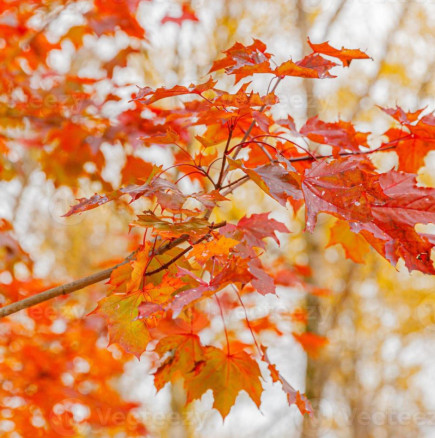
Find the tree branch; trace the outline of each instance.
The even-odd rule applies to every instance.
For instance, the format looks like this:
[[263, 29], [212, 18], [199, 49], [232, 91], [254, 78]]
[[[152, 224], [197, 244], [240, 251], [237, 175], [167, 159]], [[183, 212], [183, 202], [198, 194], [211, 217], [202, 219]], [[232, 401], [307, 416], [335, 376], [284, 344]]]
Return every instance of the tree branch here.
[[[257, 122], [253, 119], [250, 125], [244, 135], [244, 136], [241, 141], [240, 144], [241, 145], [247, 140], [250, 134], [256, 123]], [[281, 81], [282, 81], [283, 77], [279, 77], [269, 94], [273, 94], [276, 90]], [[241, 150], [243, 146], [240, 146], [235, 150], [233, 157], [233, 159], [236, 159]], [[262, 113], [265, 109], [267, 105], [263, 105], [258, 112]]]
[[222, 186], [226, 162], [226, 158], [231, 140], [233, 132], [234, 127], [230, 127], [229, 132], [228, 138], [226, 143], [225, 148], [222, 159], [222, 163], [219, 176], [218, 181], [216, 185], [216, 189], [220, 189]]
[[383, 55], [378, 64], [375, 72], [368, 81], [365, 89], [363, 93], [359, 95], [358, 101], [358, 105], [355, 105], [349, 116], [349, 120], [354, 120], [361, 111], [361, 108], [359, 104], [363, 99], [370, 96], [382, 73], [382, 68], [392, 49], [395, 35], [402, 29], [405, 21], [409, 16], [408, 12], [411, 7], [411, 2], [405, 2], [398, 16], [396, 23], [393, 24], [391, 28], [391, 32], [388, 32], [386, 38], [383, 50]]
[[[249, 137], [251, 132], [254, 127], [257, 121], [253, 120], [252, 121], [250, 125], [244, 135], [239, 145], [235, 150], [232, 159], [234, 159], [235, 160], [243, 147], [243, 145]], [[221, 185], [223, 183], [226, 177], [229, 172], [229, 166], [227, 166], [220, 178]], [[270, 93], [274, 93], [283, 78], [284, 77], [279, 77], [273, 87]], [[260, 114], [261, 113], [266, 109], [267, 105], [263, 105], [259, 110]]]
[[[339, 157], [353, 156], [356, 155], [366, 155], [378, 152], [382, 152], [387, 150], [391, 150], [396, 148], [398, 144], [391, 145], [365, 151], [360, 151], [352, 152], [354, 151], [347, 152], [343, 152], [338, 154]], [[289, 163], [290, 162], [311, 161], [326, 158], [331, 158], [336, 156], [333, 153], [328, 155], [310, 156], [311, 155], [302, 156], [288, 159]], [[398, 143], [405, 138], [400, 138], [389, 143]]]
[[[112, 267], [95, 273], [83, 278], [49, 289], [45, 291], [19, 301], [10, 304], [0, 308], [0, 318], [10, 315], [19, 311], [62, 295], [66, 295], [102, 281], [108, 279], [114, 270], [132, 260], [137, 252], [137, 250], [133, 252], [120, 263]], [[184, 234], [179, 237], [158, 248], [154, 255], [160, 255], [188, 240], [189, 234]], [[192, 245], [186, 249], [160, 268], [145, 274], [147, 277], [165, 269], [177, 260], [192, 248]], [[211, 224], [209, 229], [216, 229], [224, 226], [227, 222], [223, 222], [216, 224]], [[196, 242], [194, 244], [204, 240], [211, 233], [208, 233]]]
[[333, 14], [329, 19], [324, 25], [324, 31], [320, 39], [320, 41], [324, 41], [328, 39], [328, 35], [330, 31], [331, 27], [332, 29], [337, 20], [347, 3], [347, 0], [341, 0], [339, 4]]
[[[19, 311], [49, 300], [56, 297], [74, 292], [109, 278], [112, 272], [117, 268], [127, 263], [134, 258], [137, 250], [132, 253], [122, 262], [110, 268], [95, 273], [88, 276], [63, 285], [52, 288], [40, 293], [0, 308], [0, 318], [10, 315]], [[146, 277], [160, 272], [168, 267], [193, 248], [193, 245], [200, 243], [208, 237], [211, 233], [207, 233], [171, 260], [153, 271], [145, 273]], [[179, 237], [163, 245], [156, 250], [154, 255], [160, 255], [190, 239], [188, 234], [184, 234]], [[222, 187], [223, 191], [221, 195], [225, 196], [248, 181], [249, 176], [243, 176], [237, 180]], [[339, 156], [362, 155], [396, 148], [396, 145], [391, 145], [373, 150], [357, 152], [340, 153]], [[306, 156], [291, 158], [288, 160], [292, 162], [298, 161], [313, 160], [313, 156]], [[224, 226], [227, 222], [223, 222], [216, 224], [211, 224], [209, 229], [216, 229]], [[208, 209], [204, 217], [206, 220], [210, 217], [212, 210]], [[318, 159], [332, 157], [332, 155], [314, 157]], [[391, 143], [397, 143], [404, 138], [392, 141]]]
[[137, 251], [134, 251], [122, 262], [110, 268], [100, 271], [88, 276], [63, 285], [52, 288], [45, 291], [0, 308], [0, 318], [10, 315], [19, 311], [59, 296], [68, 294], [104, 280], [110, 278], [111, 273], [117, 268], [129, 262], [133, 258]]
[[[207, 239], [212, 235], [209, 231], [208, 233], [198, 239], [176, 256], [166, 263], [150, 272], [146, 272], [143, 276], [150, 276], [160, 272], [166, 269], [188, 252], [196, 245], [202, 242]], [[220, 228], [226, 225], [226, 220], [217, 224], [210, 226], [210, 230]]]

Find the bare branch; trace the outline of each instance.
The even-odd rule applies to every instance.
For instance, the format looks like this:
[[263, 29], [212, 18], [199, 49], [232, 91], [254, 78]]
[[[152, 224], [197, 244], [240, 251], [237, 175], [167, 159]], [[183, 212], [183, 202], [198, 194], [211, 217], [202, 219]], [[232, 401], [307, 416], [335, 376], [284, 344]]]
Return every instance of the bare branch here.
[[[369, 80], [363, 93], [359, 96], [358, 102], [365, 98], [370, 96], [375, 86], [378, 81], [382, 71], [382, 67], [389, 55], [393, 46], [394, 41], [394, 37], [402, 28], [405, 21], [409, 14], [408, 13], [411, 6], [411, 2], [405, 2], [400, 12], [396, 23], [392, 26], [392, 30], [387, 34], [384, 46], [382, 59], [380, 61], [375, 72]], [[349, 116], [348, 120], [354, 120], [359, 113], [361, 109], [359, 105], [356, 105]]]
[[129, 262], [134, 257], [136, 250], [122, 262], [110, 268], [100, 271], [88, 276], [63, 285], [52, 288], [40, 293], [0, 308], [0, 318], [7, 316], [40, 303], [44, 302], [61, 295], [65, 295], [84, 288], [88, 286], [102, 281], [109, 278], [112, 272], [117, 268]]
[[324, 26], [324, 31], [322, 37], [319, 39], [322, 41], [327, 39], [331, 29], [333, 28], [336, 22], [347, 3], [347, 0], [341, 0], [335, 11], [329, 19]]

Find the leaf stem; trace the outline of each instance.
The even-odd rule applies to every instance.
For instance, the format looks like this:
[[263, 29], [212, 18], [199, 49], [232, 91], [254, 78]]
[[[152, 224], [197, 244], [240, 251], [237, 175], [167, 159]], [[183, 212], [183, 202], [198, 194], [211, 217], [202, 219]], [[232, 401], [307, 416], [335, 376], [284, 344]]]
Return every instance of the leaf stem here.
[[260, 356], [261, 357], [262, 356], [262, 352], [255, 336], [249, 319], [248, 316], [246, 308], [243, 302], [238, 290], [237, 289], [233, 284], [232, 286], [235, 292], [244, 311], [246, 323], [250, 331], [255, 345], [257, 349]]
[[225, 320], [224, 317], [223, 311], [220, 300], [219, 299], [216, 293], [214, 296], [218, 304], [220, 312], [221, 317], [223, 324], [226, 339], [227, 351], [227, 355], [230, 356], [230, 350], [228, 333]]

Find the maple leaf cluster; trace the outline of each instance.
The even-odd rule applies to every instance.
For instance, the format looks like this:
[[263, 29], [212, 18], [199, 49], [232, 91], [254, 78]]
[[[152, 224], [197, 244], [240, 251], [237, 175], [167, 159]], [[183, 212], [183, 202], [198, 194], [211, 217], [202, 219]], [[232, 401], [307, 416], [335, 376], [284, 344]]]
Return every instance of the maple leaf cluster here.
[[[265, 363], [273, 381], [281, 384], [290, 405], [296, 405], [303, 415], [313, 411], [306, 397], [290, 385], [269, 358], [266, 347], [257, 341], [258, 334], [268, 329], [281, 334], [269, 317], [253, 322], [246, 318], [246, 326], [252, 336], [252, 342], [243, 344], [225, 324], [225, 314], [257, 294], [276, 294], [276, 286], [298, 286], [313, 294], [323, 293], [306, 282], [308, 267], [289, 267], [284, 263], [267, 264], [263, 254], [268, 252], [268, 240], [280, 244], [279, 236], [290, 232], [284, 224], [270, 217], [268, 212], [243, 217], [236, 223], [213, 220], [215, 212], [243, 184], [251, 182], [282, 206], [292, 208], [295, 213], [305, 207], [306, 231], [313, 231], [319, 213], [327, 213], [339, 219], [333, 227], [330, 244], [340, 243], [356, 262], [360, 262], [370, 246], [395, 266], [401, 259], [408, 269], [430, 274], [435, 273], [431, 252], [435, 243], [435, 236], [419, 231], [417, 225], [435, 223], [435, 189], [419, 186], [416, 178], [427, 154], [434, 149], [435, 116], [404, 112], [401, 108], [384, 110], [396, 124], [383, 134], [387, 140], [377, 148], [371, 147], [368, 132], [360, 132], [348, 121], [326, 122], [314, 116], [298, 129], [292, 117], [274, 119], [271, 109], [280, 101], [276, 91], [280, 82], [289, 78], [332, 79], [332, 70], [341, 65], [348, 68], [353, 60], [370, 58], [358, 49], [336, 49], [328, 43], [314, 44], [308, 40], [312, 52], [299, 61], [289, 60], [275, 67], [264, 43], [256, 39], [249, 46], [237, 42], [212, 65], [209, 78], [198, 84], [156, 88], [141, 87], [131, 99], [135, 107], [119, 114], [116, 124], [101, 115], [95, 96], [94, 79], [52, 77], [54, 91], [72, 87], [67, 96], [80, 96], [85, 103], [74, 120], [70, 116], [71, 105], [55, 108], [21, 108], [19, 102], [9, 103], [38, 128], [34, 137], [25, 139], [30, 146], [40, 150], [41, 167], [57, 185], [73, 185], [83, 176], [101, 183], [103, 193], [80, 199], [64, 216], [69, 216], [97, 208], [109, 202], [146, 200], [149, 208], [136, 215], [129, 226], [142, 234], [142, 242], [127, 260], [111, 272], [108, 295], [99, 301], [93, 313], [106, 319], [110, 342], [139, 357], [147, 350], [159, 356], [153, 379], [158, 390], [177, 379], [183, 379], [188, 404], [210, 390], [213, 394], [215, 407], [225, 418], [241, 390], [245, 391], [259, 408], [263, 390], [259, 362]], [[113, 20], [133, 39], [145, 36], [133, 15], [138, 3], [127, 1], [123, 9], [111, 2], [95, 1], [95, 9], [88, 13], [86, 25], [71, 29], [66, 36], [80, 46], [84, 34], [91, 31], [99, 35], [113, 32]], [[156, 146], [171, 152], [175, 163], [169, 167], [158, 166], [130, 153], [121, 172], [122, 187], [114, 187], [100, 176], [105, 163], [101, 149], [102, 142], [130, 145], [135, 149]], [[201, 306], [206, 300], [215, 302], [223, 321], [225, 338], [207, 344], [202, 335], [210, 325], [209, 316]], [[23, 93], [30, 99], [35, 92], [17, 57], [11, 52], [2, 54], [5, 71], [12, 81], [22, 80]], [[315, 358], [328, 340], [312, 333], [294, 333], [295, 339]], [[393, 152], [399, 157], [395, 170], [381, 172], [371, 159], [371, 155]], [[258, 74], [270, 76], [270, 85], [266, 93], [259, 93], [247, 79]], [[164, 17], [163, 22], [196, 21], [197, 17], [188, 6], [183, 6], [181, 17]], [[230, 91], [218, 88], [217, 73], [222, 71], [236, 80]], [[47, 68], [46, 62], [32, 58], [35, 48], [25, 59], [34, 73]], [[55, 48], [47, 41], [32, 37], [27, 44], [41, 44], [43, 52]], [[19, 245], [11, 242], [10, 264], [21, 251]], [[329, 147], [330, 153], [321, 155], [312, 148], [313, 143]], [[12, 37], [21, 40], [24, 30], [16, 26]], [[26, 18], [16, 6], [18, 23], [26, 24]], [[306, 315], [294, 313], [291, 317], [306, 324]], [[52, 340], [42, 332], [40, 342], [49, 345]], [[49, 349], [41, 357], [48, 362], [51, 358]], [[190, 190], [179, 183], [188, 179]], [[120, 56], [125, 60], [133, 46]], [[112, 93], [105, 101], [117, 100]], [[0, 168], [7, 178], [6, 164]], [[95, 163], [90, 172], [86, 162]], [[114, 69], [106, 65], [109, 77]], [[4, 150], [9, 147], [5, 137]]]
[[[258, 406], [260, 401], [259, 371], [253, 357], [268, 362], [273, 376], [288, 391], [289, 383], [274, 369], [257, 343], [242, 347], [227, 333], [226, 345], [221, 349], [201, 343], [193, 311], [201, 300], [217, 297], [218, 291], [233, 291], [238, 300], [248, 293], [273, 294], [280, 281], [274, 271], [265, 266], [260, 255], [267, 250], [264, 239], [271, 238], [279, 243], [276, 233], [289, 233], [285, 225], [269, 217], [267, 213], [243, 217], [237, 224], [210, 222], [210, 214], [241, 184], [250, 181], [283, 206], [292, 205], [295, 212], [305, 205], [306, 231], [313, 231], [319, 213], [328, 213], [340, 219], [331, 243], [341, 243], [348, 248], [351, 235], [371, 246], [395, 266], [401, 258], [409, 269], [431, 274], [435, 273], [431, 254], [434, 238], [416, 230], [416, 225], [435, 222], [435, 190], [419, 186], [407, 160], [402, 156], [410, 141], [419, 145], [412, 150], [421, 165], [432, 144], [428, 134], [433, 116], [420, 117], [400, 110], [385, 110], [401, 124], [401, 128], [390, 128], [385, 135], [390, 140], [374, 150], [369, 143], [369, 133], [359, 132], [350, 121], [325, 122], [313, 116], [299, 130], [290, 116], [285, 120], [275, 120], [269, 111], [279, 100], [273, 90], [262, 95], [254, 91], [250, 82], [245, 82], [230, 92], [217, 88], [217, 81], [211, 77], [203, 83], [169, 88], [140, 88], [133, 98], [139, 108], [155, 113], [154, 125], [162, 128], [159, 132], [142, 138], [143, 144], [173, 148], [176, 168], [202, 188], [199, 192], [183, 193], [166, 169], [151, 169], [139, 185], [130, 185], [106, 194], [80, 200], [66, 215], [77, 214], [128, 195], [131, 203], [140, 197], [148, 197], [155, 207], [140, 214], [130, 226], [144, 228], [144, 243], [131, 262], [116, 269], [111, 278], [112, 294], [100, 301], [95, 312], [107, 318], [111, 340], [139, 357], [153, 340], [158, 340], [155, 350], [163, 360], [155, 375], [157, 389], [177, 377], [183, 377], [188, 402], [198, 398], [209, 388], [213, 391], [216, 407], [223, 416], [227, 415], [239, 391], [244, 389]], [[313, 52], [300, 61], [288, 61], [275, 68], [271, 68], [271, 56], [262, 42], [256, 40], [248, 46], [237, 43], [212, 65], [210, 73], [223, 69], [227, 75], [234, 75], [236, 83], [255, 74], [270, 74], [276, 85], [287, 76], [322, 79], [334, 77], [329, 71], [338, 65], [330, 57], [348, 67], [352, 60], [368, 58], [361, 50], [336, 49], [328, 44], [309, 44]], [[395, 150], [400, 157], [396, 171], [380, 172], [370, 159], [370, 154]], [[311, 333], [294, 334], [295, 339], [315, 357], [328, 340]], [[293, 389], [288, 402], [296, 403], [302, 413], [310, 412], [309, 402]], [[161, 99], [189, 96], [182, 106], [156, 107]], [[329, 146], [332, 154], [322, 155], [311, 152], [308, 141]], [[168, 321], [187, 327], [184, 332], [166, 332]], [[220, 309], [227, 312], [232, 305], [218, 301]], [[196, 142], [200, 151], [191, 155], [192, 142]], [[344, 231], [338, 232], [339, 224], [346, 224]], [[243, 150], [245, 159], [238, 157]]]

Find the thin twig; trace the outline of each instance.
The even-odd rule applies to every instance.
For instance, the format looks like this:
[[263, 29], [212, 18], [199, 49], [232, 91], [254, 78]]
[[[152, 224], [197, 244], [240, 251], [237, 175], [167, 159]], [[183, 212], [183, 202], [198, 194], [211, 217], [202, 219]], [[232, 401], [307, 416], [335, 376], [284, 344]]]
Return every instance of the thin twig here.
[[219, 176], [218, 181], [216, 185], [216, 189], [222, 188], [221, 187], [223, 181], [225, 168], [226, 162], [226, 158], [231, 140], [233, 132], [234, 127], [232, 126], [230, 127], [229, 128], [229, 133], [222, 159], [222, 163]]
[[248, 179], [249, 177], [248, 175], [244, 175], [244, 176], [224, 186], [222, 186], [222, 190], [223, 189], [227, 188], [232, 187], [241, 181]]
[[[253, 119], [250, 125], [244, 135], [244, 136], [239, 144], [243, 144], [248, 138], [250, 134], [256, 123], [257, 122]], [[270, 94], [274, 93], [283, 78], [284, 77], [280, 77], [275, 84], [270, 92]], [[237, 149], [236, 149], [232, 158], [236, 159], [242, 148], [242, 146]], [[266, 106], [267, 105], [263, 105], [260, 109], [259, 112], [261, 113], [265, 110]]]
[[[244, 142], [245, 143], [249, 136], [257, 121], [253, 120], [252, 121], [250, 125], [244, 135], [240, 143], [240, 145], [234, 152], [232, 159], [236, 159], [238, 155], [243, 147]], [[274, 93], [283, 78], [284, 77], [279, 77], [275, 84], [270, 92], [270, 93]], [[227, 166], [223, 173], [222, 179], [222, 183], [224, 181], [229, 171], [229, 166]], [[259, 112], [262, 113], [268, 105], [264, 105], [260, 108]]]
[[[166, 269], [188, 252], [196, 245], [202, 242], [210, 237], [211, 233], [210, 232], [193, 242], [190, 246], [186, 248], [176, 256], [166, 263], [152, 271], [144, 273], [144, 276], [150, 276], [160, 272]], [[226, 220], [217, 224], [210, 225], [210, 229], [212, 230], [220, 228], [226, 225]]]

